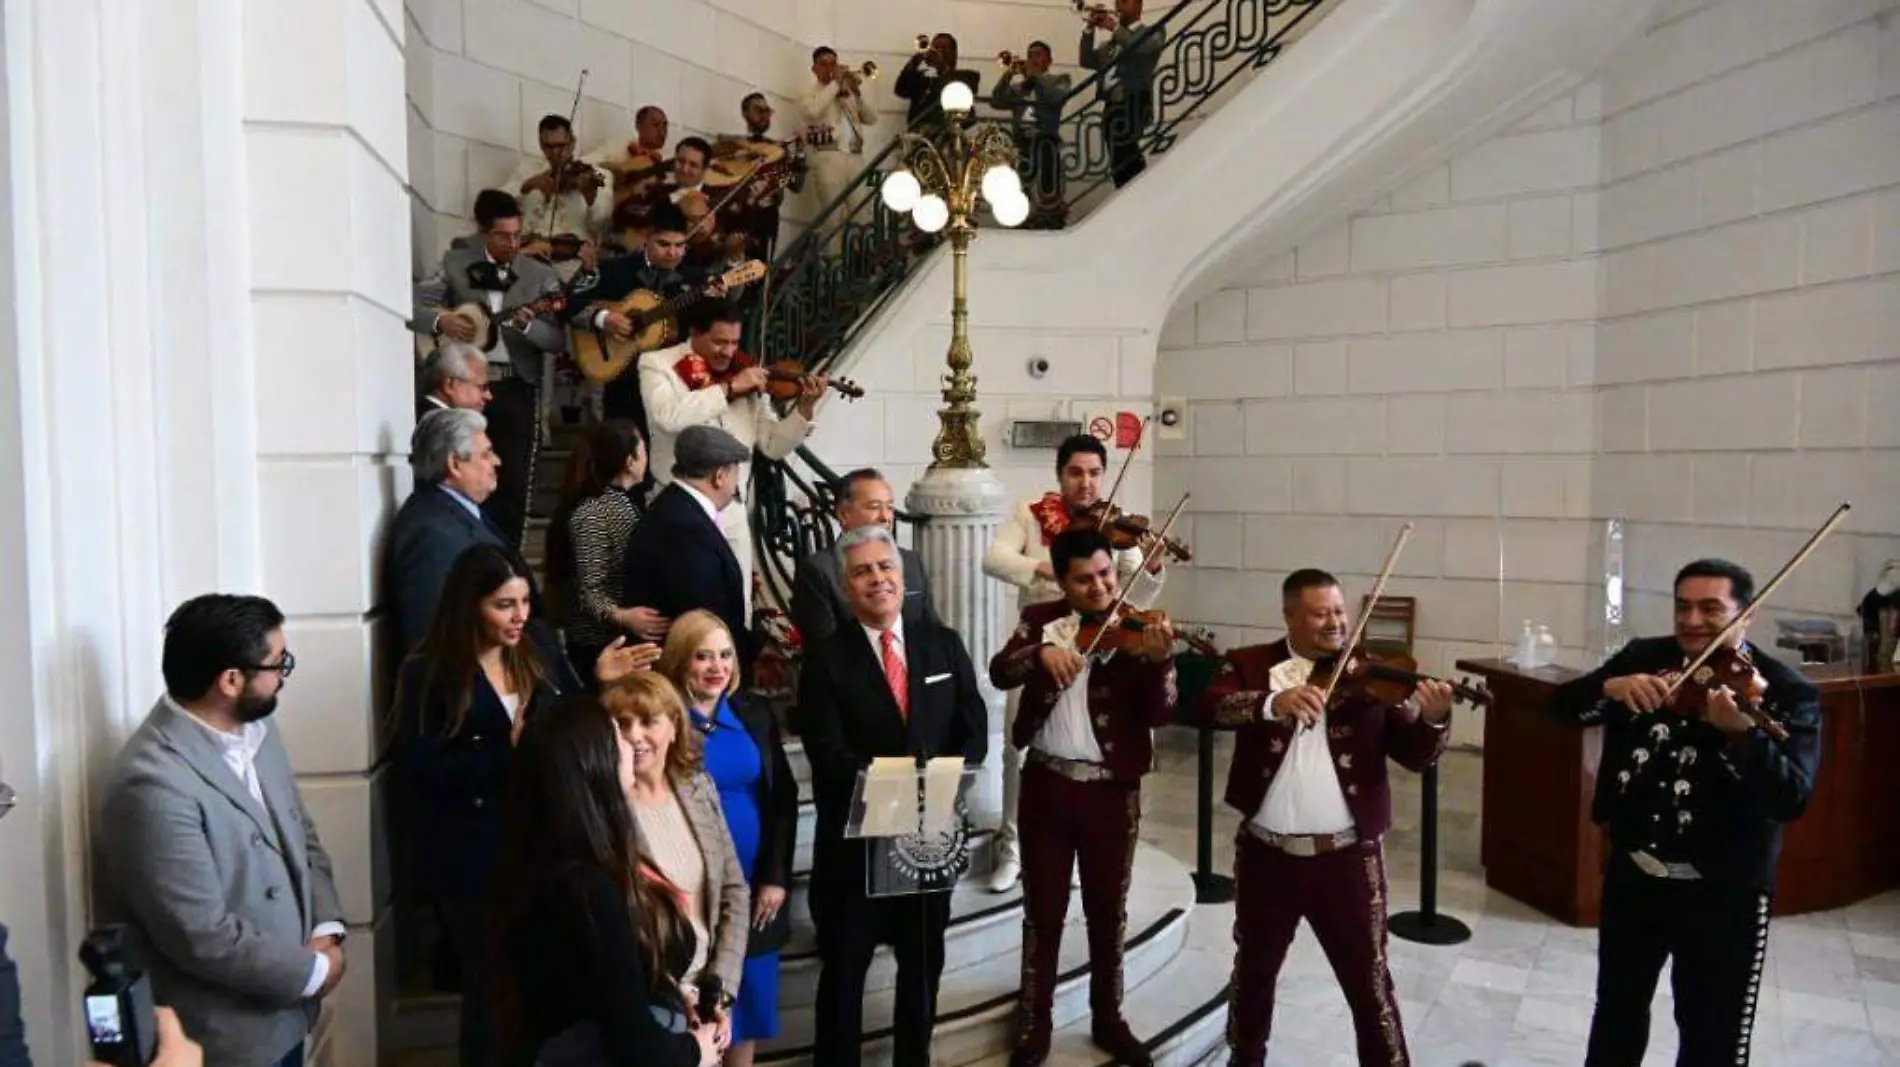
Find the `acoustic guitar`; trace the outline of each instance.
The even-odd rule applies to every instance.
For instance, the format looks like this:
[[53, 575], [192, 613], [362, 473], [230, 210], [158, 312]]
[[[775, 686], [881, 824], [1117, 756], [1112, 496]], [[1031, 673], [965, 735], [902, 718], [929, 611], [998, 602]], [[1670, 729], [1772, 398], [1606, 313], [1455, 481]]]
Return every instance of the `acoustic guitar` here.
[[[571, 328], [571, 354], [584, 376], [602, 385], [619, 377], [641, 355], [677, 341], [677, 316], [685, 308], [706, 298], [710, 282], [668, 299], [650, 290], [637, 290], [619, 301], [599, 302], [591, 306]], [[752, 259], [718, 276], [728, 290], [763, 279], [767, 270], [765, 263]], [[592, 318], [602, 310], [618, 312], [632, 323], [632, 335], [625, 337], [592, 327]]]

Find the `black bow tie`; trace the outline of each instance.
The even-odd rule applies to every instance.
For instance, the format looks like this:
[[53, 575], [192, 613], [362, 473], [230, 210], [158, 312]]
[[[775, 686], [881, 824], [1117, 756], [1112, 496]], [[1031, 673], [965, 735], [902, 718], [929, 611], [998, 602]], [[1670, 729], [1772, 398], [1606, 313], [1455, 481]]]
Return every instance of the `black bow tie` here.
[[481, 290], [496, 291], [506, 291], [510, 284], [510, 272], [505, 266], [484, 259], [470, 265], [468, 273], [471, 287]]

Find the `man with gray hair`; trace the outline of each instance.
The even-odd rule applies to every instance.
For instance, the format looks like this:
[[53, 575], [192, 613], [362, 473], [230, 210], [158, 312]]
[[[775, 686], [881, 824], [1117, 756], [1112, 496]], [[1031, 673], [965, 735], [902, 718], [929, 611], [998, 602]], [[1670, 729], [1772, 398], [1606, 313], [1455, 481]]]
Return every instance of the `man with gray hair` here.
[[486, 356], [473, 344], [448, 340], [435, 348], [423, 362], [419, 375], [417, 393], [416, 418], [419, 423], [429, 412], [452, 408], [481, 412], [491, 397]]
[[495, 491], [500, 462], [486, 432], [486, 419], [476, 411], [445, 409], [429, 413], [417, 425], [411, 441], [411, 461], [415, 487], [390, 526], [385, 570], [387, 610], [403, 655], [415, 647], [427, 631], [449, 569], [463, 550], [486, 543], [511, 551], [501, 533], [482, 514], [481, 506]]
[[[837, 548], [820, 550], [797, 563], [789, 616], [804, 642], [826, 639], [851, 613], [841, 584], [842, 552]], [[871, 467], [849, 472], [837, 483], [835, 513], [842, 535], [867, 527], [894, 531], [897, 512], [891, 487], [881, 472]], [[904, 582], [904, 618], [911, 623], [926, 619], [941, 626], [930, 597], [929, 580], [920, 556], [899, 546]]]

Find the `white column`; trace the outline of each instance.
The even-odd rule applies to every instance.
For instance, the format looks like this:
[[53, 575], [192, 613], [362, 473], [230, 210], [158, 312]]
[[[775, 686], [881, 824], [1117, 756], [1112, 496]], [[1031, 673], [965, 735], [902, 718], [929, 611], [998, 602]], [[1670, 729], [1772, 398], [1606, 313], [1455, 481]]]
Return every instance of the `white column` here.
[[983, 574], [982, 559], [1008, 511], [1006, 486], [992, 470], [932, 469], [912, 485], [906, 497], [905, 510], [929, 516], [916, 532], [916, 548], [931, 575], [933, 600], [942, 619], [961, 635], [973, 661], [989, 712], [989, 750], [973, 804], [980, 822], [993, 826], [1001, 811], [1002, 730], [1004, 699], [987, 681], [988, 662], [1002, 646], [1012, 626], [1016, 589]]

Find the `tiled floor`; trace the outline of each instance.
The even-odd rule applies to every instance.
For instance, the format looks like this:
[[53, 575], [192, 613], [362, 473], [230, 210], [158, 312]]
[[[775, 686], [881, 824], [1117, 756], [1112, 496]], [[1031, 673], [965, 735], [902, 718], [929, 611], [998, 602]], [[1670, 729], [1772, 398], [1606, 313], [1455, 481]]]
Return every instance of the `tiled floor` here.
[[[1463, 945], [1434, 949], [1393, 939], [1391, 957], [1413, 1060], [1418, 1067], [1457, 1067], [1473, 1059], [1491, 1067], [1580, 1067], [1596, 975], [1595, 931], [1568, 927], [1485, 887], [1477, 860], [1480, 757], [1456, 751], [1446, 757], [1441, 774], [1439, 907], [1473, 927], [1473, 938]], [[1900, 891], [1838, 911], [1781, 919], [1773, 923], [1751, 1061], [1757, 1067], [1860, 1067], [1900, 1063]], [[1347, 1007], [1312, 936], [1302, 930], [1281, 980], [1269, 1062], [1286, 1067], [1352, 1067], [1356, 1062]], [[1142, 838], [1194, 863], [1195, 761], [1193, 734], [1169, 729], [1163, 741], [1160, 769], [1146, 788]], [[1417, 778], [1395, 767], [1395, 828], [1386, 841], [1392, 905], [1400, 911], [1418, 903], [1419, 797]], [[1673, 1064], [1676, 1040], [1666, 972], [1655, 1002], [1648, 1064]], [[1229, 760], [1225, 742], [1216, 750], [1216, 869], [1230, 871], [1235, 814], [1217, 803]]]

